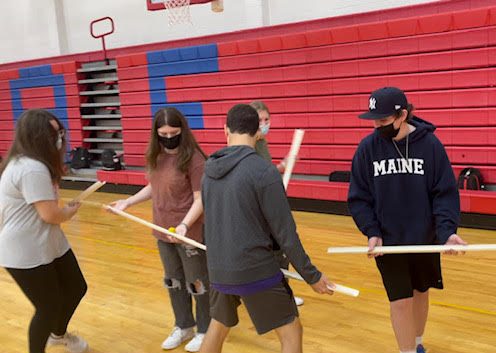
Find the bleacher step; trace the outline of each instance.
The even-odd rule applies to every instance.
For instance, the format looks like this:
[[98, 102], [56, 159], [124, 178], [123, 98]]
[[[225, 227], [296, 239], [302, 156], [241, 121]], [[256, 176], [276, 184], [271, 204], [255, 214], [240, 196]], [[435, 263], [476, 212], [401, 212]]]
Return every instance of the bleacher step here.
[[[88, 151], [93, 154], [101, 154], [103, 153], [103, 149], [89, 149]], [[121, 150], [116, 150], [114, 151], [118, 154], [122, 154], [125, 153]]]
[[98, 107], [116, 107], [120, 106], [120, 102], [105, 102], [103, 103], [83, 103], [82, 102], [81, 107], [85, 108]]
[[101, 78], [87, 79], [79, 80], [78, 83], [80, 84], [99, 83], [112, 82], [112, 84], [114, 84], [118, 81], [118, 77], [117, 76], [114, 76], [110, 77], [105, 77]]
[[90, 115], [86, 114], [81, 116], [83, 120], [84, 119], [118, 119], [122, 118], [122, 115], [120, 114], [98, 114]]
[[122, 130], [122, 127], [120, 126], [115, 126], [110, 125], [106, 126], [84, 126], [83, 129], [85, 131], [97, 131], [114, 130]]
[[123, 139], [113, 138], [86, 138], [82, 141], [86, 142], [105, 143], [123, 143]]
[[81, 68], [76, 71], [79, 73], [98, 72], [105, 71], [112, 71], [117, 69], [117, 65], [104, 65], [106, 66], [89, 67]]
[[82, 96], [101, 95], [104, 95], [119, 94], [119, 90], [115, 89], [113, 90], [104, 90], [86, 91], [81, 91], [80, 94]]

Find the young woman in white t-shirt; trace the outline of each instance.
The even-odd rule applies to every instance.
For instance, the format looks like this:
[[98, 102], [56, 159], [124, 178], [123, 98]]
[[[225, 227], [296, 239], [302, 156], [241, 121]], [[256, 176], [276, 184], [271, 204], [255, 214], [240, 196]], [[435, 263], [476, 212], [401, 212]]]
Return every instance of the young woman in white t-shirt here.
[[80, 301], [86, 293], [87, 286], [76, 259], [64, 234], [60, 227], [61, 223], [70, 220], [78, 210], [80, 204], [71, 204], [62, 208], [58, 207], [58, 195], [57, 188], [63, 174], [63, 157], [65, 149], [65, 131], [60, 121], [48, 111], [38, 109], [25, 111], [17, 121], [14, 141], [7, 156], [0, 167], [0, 266], [4, 267], [19, 286], [36, 309], [29, 328], [29, 353], [44, 353], [46, 345], [65, 345], [71, 353], [88, 351], [88, 345], [82, 338], [67, 332], [67, 326]]

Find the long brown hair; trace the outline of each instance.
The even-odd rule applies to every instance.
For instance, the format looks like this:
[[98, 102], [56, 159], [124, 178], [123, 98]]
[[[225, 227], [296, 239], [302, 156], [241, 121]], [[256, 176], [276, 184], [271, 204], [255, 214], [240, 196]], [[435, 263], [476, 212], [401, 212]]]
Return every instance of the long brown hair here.
[[147, 165], [149, 170], [152, 171], [157, 167], [157, 160], [160, 153], [165, 153], [159, 141], [158, 129], [161, 127], [166, 125], [177, 128], [181, 128], [181, 138], [178, 153], [177, 167], [181, 172], [186, 173], [195, 151], [198, 150], [206, 160], [207, 157], [198, 144], [190, 128], [186, 119], [180, 111], [172, 107], [167, 107], [156, 112], [154, 116], [149, 145], [146, 154]]
[[46, 110], [36, 109], [24, 111], [17, 122], [15, 132], [15, 138], [6, 158], [2, 163], [0, 167], [0, 172], [2, 175], [9, 162], [18, 157], [23, 156], [38, 160], [48, 168], [53, 182], [59, 183], [64, 173], [64, 169], [63, 156], [65, 152], [65, 136], [62, 138], [63, 142], [61, 151], [56, 148], [56, 142], [58, 138], [58, 133], [54, 128], [50, 121], [56, 121], [59, 130], [63, 130], [64, 128], [60, 121], [52, 114]]

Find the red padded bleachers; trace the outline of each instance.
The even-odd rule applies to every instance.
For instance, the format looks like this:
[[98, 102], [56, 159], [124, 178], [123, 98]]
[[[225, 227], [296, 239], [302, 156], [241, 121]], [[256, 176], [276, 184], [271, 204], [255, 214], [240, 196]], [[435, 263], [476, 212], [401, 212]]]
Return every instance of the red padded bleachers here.
[[[361, 75], [372, 75], [429, 71], [446, 70], [488, 66], [494, 63], [495, 48], [478, 48], [458, 50], [451, 52], [453, 50], [435, 52], [417, 53], [396, 56], [383, 53], [378, 58], [369, 58], [359, 59], [355, 57], [345, 59], [328, 49], [324, 48], [309, 48], [298, 52], [292, 51], [285, 53], [275, 53], [252, 54], [236, 57], [219, 57], [219, 66], [221, 71], [227, 71], [244, 70], [258, 68], [267, 68], [291, 65], [308, 65], [318, 63], [327, 63], [325, 73], [330, 76], [324, 77], [353, 77]], [[139, 67], [126, 70], [126, 79], [144, 77], [139, 75]], [[347, 50], [346, 57], [350, 54]]]
[[443, 13], [412, 18], [360, 24], [312, 31], [303, 34], [283, 35], [279, 36], [263, 37], [259, 39], [250, 39], [224, 43], [219, 43], [219, 52], [220, 56], [248, 53], [278, 51], [287, 48], [299, 48], [308, 46], [334, 44], [400, 37], [443, 32], [453, 30], [462, 30], [493, 25], [496, 23], [494, 8], [483, 8], [447, 13]]
[[[29, 88], [21, 90], [21, 95], [22, 99], [35, 98], [41, 98], [49, 96], [54, 95], [53, 87], [42, 87], [38, 88]], [[73, 84], [74, 85], [65, 85], [65, 92], [66, 96], [78, 96], [79, 94], [78, 86]], [[2, 98], [3, 90], [0, 94], [0, 99], [5, 99]]]
[[[486, 182], [496, 183], [496, 102], [496, 7], [492, 7], [370, 23], [366, 23], [228, 42], [218, 44], [219, 72], [159, 77], [159, 64], [152, 64], [149, 71], [144, 53], [119, 57], [118, 64], [125, 160], [128, 165], [145, 166], [144, 155], [151, 125], [151, 94], [155, 104], [180, 104], [201, 102], [204, 130], [195, 130], [194, 135], [208, 155], [226, 144], [222, 129], [227, 111], [236, 103], [262, 99], [272, 112], [271, 131], [268, 138], [275, 163], [288, 154], [294, 128], [305, 128], [306, 135], [293, 173], [326, 176], [332, 171], [349, 170], [352, 157], [360, 140], [372, 131], [372, 122], [357, 119], [357, 115], [367, 108], [369, 92], [381, 86], [398, 86], [405, 90], [409, 99], [416, 106], [416, 114], [438, 126], [436, 134], [445, 146], [456, 174], [468, 165], [481, 169]], [[288, 192], [292, 196], [344, 201], [348, 185], [332, 183], [294, 180]], [[486, 209], [479, 196], [463, 195], [464, 211]], [[152, 91], [166, 87], [166, 93]]]
[[[313, 181], [314, 182], [294, 180], [289, 184], [288, 191], [288, 196], [291, 197], [317, 199], [335, 201], [346, 201], [347, 197], [348, 183], [333, 183]], [[494, 210], [496, 207], [496, 199], [493, 194], [493, 193], [481, 191], [460, 191], [461, 209], [462, 212], [478, 213], [483, 214], [494, 214]]]
[[[496, 78], [496, 72], [495, 68], [489, 68], [458, 71], [442, 71], [426, 73], [391, 75], [335, 79], [324, 79], [332, 73], [321, 74], [317, 81], [317, 77], [309, 78], [309, 73], [312, 66], [283, 69], [265, 69], [233, 72], [228, 75], [223, 73], [207, 74], [198, 77], [196, 87], [193, 85], [194, 77], [185, 77], [178, 79], [178, 75], [166, 79], [168, 99], [179, 101], [174, 95], [181, 94], [192, 100], [188, 95], [201, 91], [242, 88], [258, 88], [267, 95], [274, 91], [276, 97], [281, 86], [295, 86], [313, 95], [361, 93], [369, 93], [378, 86], [401, 86], [406, 91], [463, 88], [490, 87]], [[148, 90], [148, 79], [124, 81], [122, 85], [124, 94], [129, 91]]]
[[[271, 127], [276, 128], [329, 128], [372, 127], [372, 122], [356, 118], [363, 111], [356, 111], [354, 112], [316, 113], [272, 113]], [[466, 109], [424, 109], [420, 109], [416, 110], [416, 114], [439, 127], [485, 127], [496, 126], [496, 108], [468, 108]], [[122, 120], [124, 130], [149, 130], [151, 127], [151, 115], [150, 108], [146, 106], [129, 106], [121, 108], [128, 114], [132, 116]], [[224, 128], [226, 116], [220, 115], [204, 115], [204, 124], [206, 129]]]
[[[19, 78], [19, 70], [0, 71], [0, 155], [4, 155], [12, 143], [14, 136], [14, 108], [18, 111], [32, 108], [53, 109], [63, 109], [67, 115], [66, 119], [68, 130], [68, 139], [71, 146], [80, 145], [83, 139], [82, 125], [79, 108], [80, 102], [87, 98], [79, 98], [79, 90], [77, 84], [77, 69], [80, 65], [74, 62], [63, 62], [51, 65], [51, 71], [52, 75], [62, 75], [63, 80], [51, 75], [46, 78], [50, 71], [44, 67], [29, 68], [23, 72], [28, 72], [27, 77]], [[17, 88], [17, 95], [13, 101], [11, 94], [11, 80], [18, 80], [17, 83], [22, 82], [23, 86], [33, 85], [33, 88]], [[47, 80], [47, 86], [39, 86]], [[65, 97], [62, 101], [61, 96]]]
[[[64, 79], [65, 85], [73, 85], [77, 84], [78, 78], [77, 79], [77, 75], [74, 71], [74, 73], [66, 73], [62, 74]], [[18, 77], [14, 77], [10, 78], [4, 77], [3, 79], [0, 75], [0, 91], [10, 90], [10, 80], [14, 79], [18, 79]], [[28, 80], [31, 78], [26, 78], [23, 80]], [[66, 92], [67, 96], [68, 95], [70, 94]]]
[[[354, 95], [318, 96], [303, 97], [277, 98], [263, 99], [270, 108], [271, 112], [278, 113], [333, 112], [355, 112], [358, 107], [364, 107], [368, 106], [369, 94], [358, 94]], [[449, 90], [422, 92], [410, 92], [409, 99], [418, 109], [438, 109], [467, 108], [471, 107], [476, 108], [482, 108], [490, 106], [496, 106], [496, 88], [482, 88], [480, 89]], [[235, 104], [246, 99], [233, 100], [233, 99], [229, 101], [227, 100], [203, 103], [203, 112], [207, 115], [224, 115]]]
[[[477, 89], [449, 90], [414, 92], [409, 93], [409, 99], [419, 110], [436, 109], [459, 109], [496, 107], [496, 88], [479, 88]], [[282, 98], [269, 98], [264, 100], [269, 107], [272, 113], [304, 113], [335, 112], [356, 112], [359, 107], [367, 106], [368, 94], [350, 94], [348, 95], [318, 96]], [[203, 114], [208, 115], [225, 115], [233, 105], [241, 101], [249, 101], [255, 97], [249, 99], [244, 98], [203, 102]], [[123, 104], [121, 109], [124, 116], [133, 117], [151, 117], [150, 105], [127, 105]], [[127, 96], [123, 96], [123, 101], [136, 101], [150, 99], [146, 93], [132, 93]]]
[[[445, 146], [457, 146], [463, 144], [462, 150], [475, 146], [481, 146], [492, 152], [491, 146], [496, 146], [496, 127], [480, 127], [476, 128], [440, 128], [435, 131], [436, 135]], [[342, 129], [306, 129], [303, 145], [357, 145], [361, 140], [373, 131], [369, 128], [344, 128]], [[223, 130], [217, 129], [215, 130], [193, 130], [195, 137], [199, 143], [225, 143], [225, 136]], [[291, 144], [293, 133], [293, 129], [274, 129], [268, 136], [268, 140], [270, 144]], [[149, 142], [150, 134], [149, 130], [123, 130], [123, 136], [125, 140], [136, 142]], [[494, 156], [494, 164], [496, 164], [496, 153]]]
[[[482, 47], [495, 44], [496, 39], [494, 27], [481, 28], [422, 36], [388, 39], [373, 41], [334, 45], [323, 47], [311, 47], [294, 50], [287, 49], [276, 52], [256, 52], [249, 54], [237, 54], [233, 56], [223, 56], [220, 43], [219, 46], [219, 60], [221, 71], [273, 66], [302, 64], [316, 62], [362, 59], [376, 57], [389, 57], [399, 55], [426, 53], [430, 53], [434, 51], [441, 51]], [[119, 66], [119, 80], [127, 80], [135, 78], [142, 78], [147, 76], [146, 62], [134, 67], [124, 66]]]
[[[210, 87], [179, 89], [171, 89], [167, 91], [168, 103], [196, 101], [212, 101], [234, 99], [248, 100], [256, 98], [262, 99], [310, 96], [334, 95], [364, 93], [368, 94], [377, 87], [392, 86], [402, 86], [405, 92], [420, 91], [461, 88], [491, 87], [496, 80], [496, 69], [488, 70], [469, 70], [469, 72], [449, 72], [413, 75], [414, 74], [395, 76], [391, 77], [387, 76], [353, 79], [331, 80], [314, 80], [265, 84], [237, 85], [221, 87]], [[149, 101], [149, 95], [145, 91], [141, 94], [133, 93], [123, 93], [126, 104], [139, 104], [145, 100]]]
[[97, 176], [98, 180], [111, 182], [118, 184], [141, 185], [146, 185], [147, 183], [146, 177], [144, 171], [132, 171], [127, 170], [123, 171], [111, 171], [97, 170]]

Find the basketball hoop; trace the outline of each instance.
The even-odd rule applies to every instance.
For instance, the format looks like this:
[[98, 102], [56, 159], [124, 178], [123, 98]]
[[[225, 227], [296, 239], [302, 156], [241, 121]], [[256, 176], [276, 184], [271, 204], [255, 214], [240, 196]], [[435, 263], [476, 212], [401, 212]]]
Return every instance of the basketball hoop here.
[[222, 12], [224, 9], [223, 0], [163, 0], [164, 8], [168, 11], [169, 26], [186, 23], [191, 24], [190, 5], [193, 5], [211, 2], [211, 10], [214, 12]]
[[191, 24], [190, 5], [190, 0], [164, 0], [164, 6], [168, 13], [169, 25], [170, 26], [183, 23], [187, 23]]

